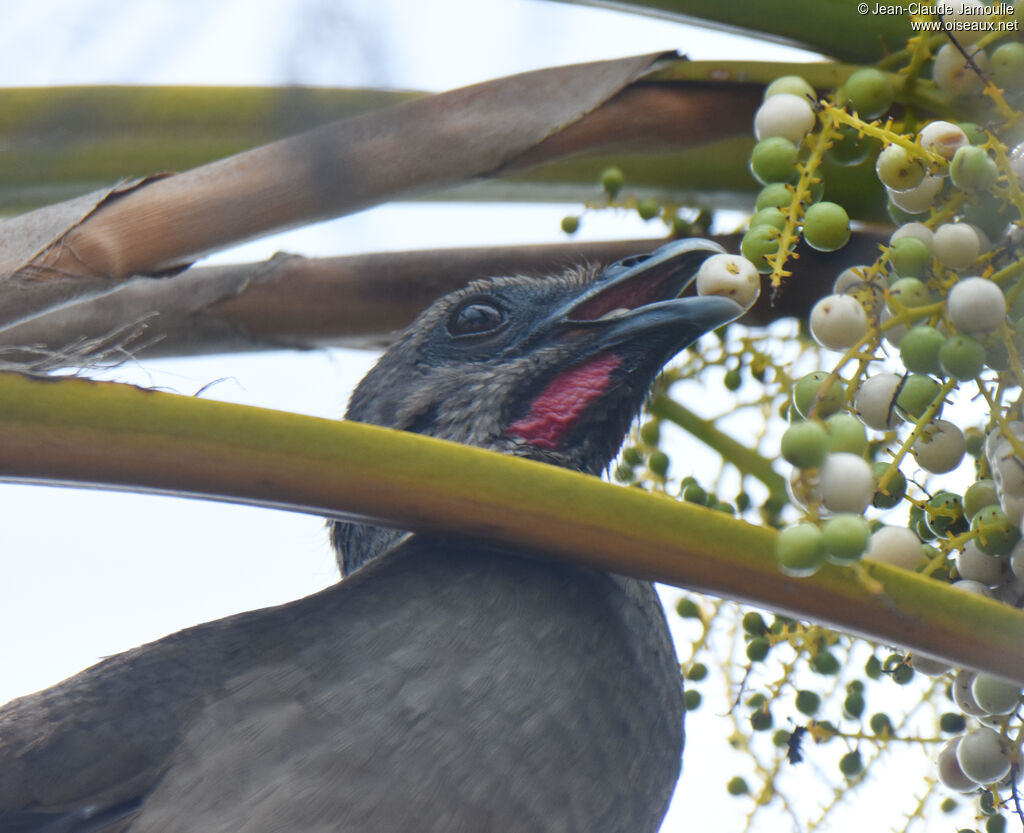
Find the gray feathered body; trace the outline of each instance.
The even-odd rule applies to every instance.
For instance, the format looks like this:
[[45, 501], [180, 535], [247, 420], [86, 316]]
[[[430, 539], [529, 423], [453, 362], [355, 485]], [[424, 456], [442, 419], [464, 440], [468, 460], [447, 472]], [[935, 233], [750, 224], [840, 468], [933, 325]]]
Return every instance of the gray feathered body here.
[[[682, 741], [680, 685], [660, 608], [649, 587], [638, 582], [415, 538], [335, 587], [294, 603], [203, 625], [103, 662], [51, 690], [10, 703], [0, 711], [0, 808], [56, 812], [117, 804], [142, 795], [141, 808], [124, 822], [131, 833], [334, 833], [338, 831], [656, 831], [675, 782]], [[0, 831], [16, 830], [16, 812], [0, 812]], [[25, 830], [45, 830], [40, 815]]]

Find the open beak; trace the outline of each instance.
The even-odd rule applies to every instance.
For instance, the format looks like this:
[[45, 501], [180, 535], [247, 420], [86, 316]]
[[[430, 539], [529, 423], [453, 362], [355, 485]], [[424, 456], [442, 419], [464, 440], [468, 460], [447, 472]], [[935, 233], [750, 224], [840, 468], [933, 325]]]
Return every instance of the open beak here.
[[557, 313], [560, 324], [572, 327], [598, 327], [602, 331], [593, 348], [600, 350], [627, 343], [649, 334], [660, 333], [669, 338], [673, 352], [678, 352], [696, 341], [700, 336], [737, 318], [744, 312], [743, 307], [731, 299], [715, 296], [697, 296], [679, 297], [694, 279], [702, 263], [711, 256], [725, 251], [716, 243], [701, 239], [672, 241], [649, 254], [630, 257], [609, 266], [583, 294]]

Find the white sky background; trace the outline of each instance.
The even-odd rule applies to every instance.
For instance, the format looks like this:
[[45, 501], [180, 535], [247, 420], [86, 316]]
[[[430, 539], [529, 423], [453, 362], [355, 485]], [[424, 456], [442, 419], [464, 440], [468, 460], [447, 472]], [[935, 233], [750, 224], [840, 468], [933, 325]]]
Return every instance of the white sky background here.
[[[183, 0], [125, 3], [120, 0], [37, 0], [4, 4], [0, 43], [4, 86], [123, 83], [154, 84], [313, 84], [442, 90], [529, 69], [676, 48], [694, 58], [809, 59], [795, 51], [663, 21], [538, 0], [304, 0]], [[0, 702], [48, 686], [106, 656], [205, 620], [301, 597], [337, 580], [333, 558], [321, 519], [261, 509], [128, 494], [0, 485], [0, 538], [4, 569], [0, 598]], [[365, 251], [559, 241], [559, 219], [579, 206], [473, 206], [409, 204], [389, 206], [250, 244], [213, 258], [219, 262], [258, 261], [281, 249], [309, 255], [339, 255]], [[190, 394], [219, 379], [203, 396], [332, 417], [342, 414], [350, 389], [376, 359], [372, 354], [341, 350], [294, 354], [227, 355], [198, 359], [150, 361], [118, 370], [113, 377]], [[723, 821], [744, 811], [723, 792], [731, 769], [704, 765], [723, 745], [724, 723], [710, 719], [727, 708], [723, 704], [705, 703], [688, 721], [686, 774], [665, 830], [723, 829]], [[664, 234], [657, 222], [646, 226], [633, 215], [588, 216], [580, 236], [593, 239]], [[688, 458], [714, 467], [714, 456], [687, 448]], [[849, 830], [866, 822], [859, 811]]]

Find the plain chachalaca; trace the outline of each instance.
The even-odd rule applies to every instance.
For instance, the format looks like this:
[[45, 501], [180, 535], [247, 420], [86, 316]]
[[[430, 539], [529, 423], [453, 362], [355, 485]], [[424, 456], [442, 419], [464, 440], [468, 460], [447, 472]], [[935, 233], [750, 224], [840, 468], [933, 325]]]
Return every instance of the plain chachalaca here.
[[[683, 742], [682, 682], [662, 610], [650, 583], [501, 551], [482, 543], [337, 522], [331, 530], [344, 580], [308, 598], [200, 625], [108, 659], [47, 690], [12, 701], [0, 710], [0, 833], [313, 833], [407, 831], [655, 831], [661, 822], [678, 774]], [[388, 351], [354, 392], [347, 417], [600, 474], [613, 459], [657, 372], [677, 352], [742, 311], [724, 297], [677, 298], [705, 258], [721, 250], [707, 241], [689, 240], [600, 269], [570, 270], [556, 277], [481, 280], [434, 303]]]

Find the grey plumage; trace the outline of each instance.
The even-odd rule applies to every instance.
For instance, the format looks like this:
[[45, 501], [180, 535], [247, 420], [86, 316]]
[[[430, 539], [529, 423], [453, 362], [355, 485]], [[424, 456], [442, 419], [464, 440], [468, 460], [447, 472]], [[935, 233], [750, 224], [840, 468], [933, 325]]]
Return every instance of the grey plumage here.
[[[649, 583], [535, 560], [463, 540], [418, 536], [357, 524], [336, 524], [332, 531], [345, 580], [302, 600], [201, 625], [107, 660], [52, 688], [0, 708], [0, 833], [259, 833], [361, 831], [656, 831], [676, 780], [682, 746], [682, 687], [661, 608]], [[602, 273], [574, 271], [556, 279], [513, 279], [478, 283], [433, 305], [382, 359], [354, 393], [348, 417], [528, 456], [596, 474], [612, 459], [657, 367], [700, 334], [740, 311], [722, 299], [669, 301], [703, 258], [717, 249], [701, 240]], [[595, 403], [564, 419], [551, 411], [590, 398]]]

